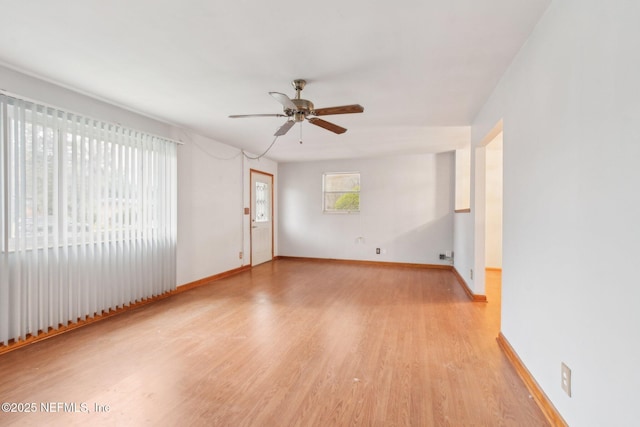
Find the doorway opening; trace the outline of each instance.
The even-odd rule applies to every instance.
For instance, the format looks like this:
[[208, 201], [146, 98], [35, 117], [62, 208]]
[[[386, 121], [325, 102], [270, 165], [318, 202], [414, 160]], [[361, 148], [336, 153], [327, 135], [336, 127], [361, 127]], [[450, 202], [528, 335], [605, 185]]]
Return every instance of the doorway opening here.
[[495, 302], [499, 307], [501, 303], [502, 251], [503, 215], [503, 133], [501, 130], [485, 147], [485, 265], [485, 289], [488, 300]]
[[475, 157], [475, 186], [474, 195], [475, 219], [474, 266], [478, 274], [474, 283], [478, 291], [482, 291], [486, 295], [488, 303], [494, 304], [498, 330], [500, 326], [502, 291], [502, 242], [503, 158], [503, 122], [501, 119], [478, 145], [474, 151]]

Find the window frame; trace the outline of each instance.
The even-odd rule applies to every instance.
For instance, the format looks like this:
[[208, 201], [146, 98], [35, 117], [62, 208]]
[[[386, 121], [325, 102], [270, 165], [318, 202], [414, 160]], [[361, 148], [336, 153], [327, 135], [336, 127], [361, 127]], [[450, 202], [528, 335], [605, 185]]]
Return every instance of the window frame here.
[[[324, 172], [322, 176], [322, 214], [359, 214], [361, 210], [361, 189], [362, 177], [360, 171], [349, 171], [345, 172]], [[326, 203], [326, 194], [358, 194], [358, 210], [334, 209], [328, 209]], [[358, 190], [351, 190], [327, 191], [326, 180], [328, 176], [335, 176], [338, 175], [358, 175]]]

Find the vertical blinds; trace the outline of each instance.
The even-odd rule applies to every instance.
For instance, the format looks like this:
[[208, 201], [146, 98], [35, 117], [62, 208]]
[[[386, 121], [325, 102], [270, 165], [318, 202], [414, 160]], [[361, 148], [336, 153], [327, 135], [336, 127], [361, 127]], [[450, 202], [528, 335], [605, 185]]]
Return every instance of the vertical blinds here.
[[176, 145], [172, 141], [48, 106], [0, 94], [0, 345], [97, 315], [170, 291], [176, 287]]

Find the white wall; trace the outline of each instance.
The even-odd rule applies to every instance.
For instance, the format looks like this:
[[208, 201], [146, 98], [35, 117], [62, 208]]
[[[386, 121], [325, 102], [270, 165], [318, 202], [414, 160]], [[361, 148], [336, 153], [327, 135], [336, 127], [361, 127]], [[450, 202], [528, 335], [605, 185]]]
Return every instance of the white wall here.
[[474, 216], [470, 213], [456, 213], [454, 219], [454, 267], [463, 278], [472, 291], [477, 294], [478, 293], [473, 287], [474, 282], [471, 276], [471, 271], [474, 267], [473, 260], [474, 260], [473, 253], [474, 249], [473, 244], [473, 222]]
[[[454, 219], [454, 266], [456, 270], [463, 278], [469, 287], [477, 294], [477, 290], [473, 286], [474, 283], [471, 271], [474, 267], [473, 260], [474, 251], [473, 242], [473, 223], [474, 217], [468, 212], [460, 212], [455, 214]], [[455, 209], [471, 209], [471, 148], [470, 145], [462, 149], [455, 150]]]
[[[175, 127], [171, 125], [25, 74], [0, 66], [0, 88], [8, 92], [86, 115], [184, 142], [178, 149], [178, 219], [177, 284], [182, 285], [239, 267], [247, 263], [250, 245], [248, 216], [243, 216], [243, 207], [249, 207], [249, 170], [253, 168], [274, 174], [277, 183], [277, 163], [267, 159], [255, 160], [244, 159], [237, 149]], [[238, 255], [241, 250], [246, 255], [242, 260]]]
[[470, 209], [470, 191], [471, 179], [470, 174], [471, 170], [470, 161], [471, 161], [470, 146], [455, 150], [455, 209], [457, 210]]
[[177, 283], [181, 285], [242, 266], [242, 262], [237, 254], [243, 249], [242, 228], [242, 181], [243, 175], [241, 155], [238, 150], [197, 135], [178, 130], [173, 137], [182, 140], [185, 144], [178, 147], [178, 202]]
[[0, 65], [0, 89], [22, 97], [68, 110], [86, 116], [144, 131], [163, 137], [170, 137], [170, 125], [148, 117], [68, 89], [13, 70]]
[[[257, 169], [274, 175], [274, 180], [277, 180], [277, 163], [264, 158], [259, 160], [252, 160], [244, 158], [238, 149], [226, 145], [184, 130], [174, 129], [174, 138], [185, 142], [178, 149], [178, 249], [177, 253], [178, 267], [178, 285], [182, 285], [248, 264], [250, 252], [249, 216], [243, 213], [244, 207], [250, 207], [249, 178], [250, 169]], [[274, 249], [277, 254], [277, 240]], [[273, 221], [277, 225], [277, 215]], [[242, 250], [243, 258], [238, 257]], [[274, 196], [277, 201], [277, 190]]]
[[[454, 155], [450, 153], [401, 156], [385, 158], [296, 163], [280, 163], [279, 168], [279, 208], [280, 218], [279, 255], [292, 256], [430, 264], [446, 264], [437, 255], [453, 249], [454, 165]], [[361, 173], [361, 212], [357, 214], [322, 214], [322, 175], [326, 172], [347, 172], [356, 171]], [[379, 247], [384, 252], [377, 256], [374, 250]]]
[[[503, 247], [502, 332], [570, 426], [635, 425], [640, 417], [637, 395], [640, 384], [640, 343], [640, 318], [637, 264], [640, 259], [640, 191], [640, 125], [640, 54], [640, 3], [633, 1], [555, 0], [472, 125], [472, 144], [476, 147], [500, 119], [504, 120], [504, 226]], [[573, 394], [570, 398], [560, 389], [560, 364], [563, 360], [572, 370]], [[460, 240], [473, 241], [473, 235], [466, 235]]]

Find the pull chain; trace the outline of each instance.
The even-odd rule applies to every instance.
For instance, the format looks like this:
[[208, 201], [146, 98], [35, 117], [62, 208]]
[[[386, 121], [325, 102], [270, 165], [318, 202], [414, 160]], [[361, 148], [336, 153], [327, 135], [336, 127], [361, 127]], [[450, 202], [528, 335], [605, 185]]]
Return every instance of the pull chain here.
[[299, 143], [301, 144], [303, 143], [302, 138], [302, 122], [300, 122], [300, 132]]

